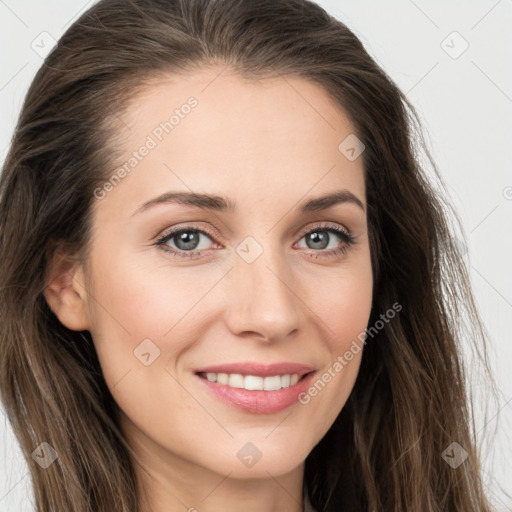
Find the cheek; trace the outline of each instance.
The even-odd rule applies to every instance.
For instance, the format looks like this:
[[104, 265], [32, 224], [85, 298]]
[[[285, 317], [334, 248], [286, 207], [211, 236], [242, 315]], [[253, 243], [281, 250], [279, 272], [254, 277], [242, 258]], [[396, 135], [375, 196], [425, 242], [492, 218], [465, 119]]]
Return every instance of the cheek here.
[[189, 345], [200, 336], [201, 322], [194, 309], [201, 297], [211, 286], [212, 276], [194, 280], [194, 287], [185, 269], [171, 269], [164, 263], [140, 264], [136, 255], [125, 257], [119, 255], [115, 256], [116, 265], [109, 268], [99, 264], [102, 256], [98, 253], [92, 267], [94, 278], [91, 289], [93, 324], [91, 331], [103, 374], [114, 398], [124, 414], [138, 425], [142, 431], [173, 432], [171, 437], [184, 440], [201, 435], [201, 428], [192, 421], [175, 422], [170, 420], [168, 412], [178, 410], [184, 418], [201, 417], [201, 411], [184, 388], [176, 380], [175, 362]]
[[321, 321], [316, 321], [322, 330], [320, 337], [330, 357], [324, 368], [316, 377], [307, 391], [299, 400], [302, 405], [310, 410], [311, 414], [322, 419], [315, 424], [315, 438], [321, 438], [326, 433], [345, 404], [352, 390], [358, 374], [364, 348], [365, 332], [367, 328], [371, 310], [373, 285], [369, 253], [368, 258], [360, 260], [361, 265], [351, 272], [341, 273], [334, 279], [322, 281], [323, 286], [313, 286], [308, 281], [308, 302], [314, 305], [314, 312]]
[[354, 340], [364, 339], [360, 337], [367, 327], [371, 311], [373, 294], [373, 281], [370, 256], [369, 250], [365, 249], [356, 256], [352, 262], [350, 268], [340, 268], [330, 276], [308, 280], [306, 284], [309, 303], [313, 305], [314, 313], [321, 318], [324, 331], [321, 337], [328, 346], [329, 352], [335, 357], [345, 352]]
[[[145, 404], [150, 407], [147, 397], [154, 392], [151, 387], [170, 389], [174, 397], [179, 391], [179, 386], [173, 382], [169, 372], [176, 376], [176, 364], [180, 360], [180, 355], [204, 335], [205, 325], [215, 306], [208, 293], [225, 272], [223, 268], [205, 265], [203, 269], [170, 267], [164, 258], [145, 258], [136, 252], [125, 255], [118, 253], [111, 247], [102, 255], [99, 250], [92, 261], [91, 304], [92, 327], [91, 332], [104, 376], [115, 397], [128, 408], [133, 404]], [[127, 387], [131, 390], [125, 400], [119, 395], [122, 389]], [[117, 261], [111, 266], [102, 265], [101, 261]], [[186, 408], [187, 400], [185, 395], [180, 405]]]
[[184, 268], [170, 268], [164, 260], [153, 259], [150, 264], [144, 264], [145, 258], [136, 253], [125, 257], [121, 255], [116, 259], [116, 265], [108, 268], [96, 262], [93, 271], [95, 277], [92, 289], [93, 299], [92, 304], [93, 327], [100, 338], [106, 331], [110, 331], [110, 336], [116, 333], [123, 339], [129, 338], [134, 342], [147, 338], [162, 338], [175, 328], [199, 300], [209, 286], [212, 279], [206, 272], [201, 277], [196, 270], [194, 279], [191, 279], [191, 272]]
[[367, 326], [370, 314], [372, 297], [371, 288], [363, 286], [360, 281], [352, 286], [344, 286], [332, 291], [328, 294], [317, 294], [315, 301], [316, 306], [315, 311], [322, 319], [325, 324], [326, 330], [325, 343], [328, 343], [329, 350], [332, 354], [339, 355], [346, 351], [352, 341], [360, 339]]

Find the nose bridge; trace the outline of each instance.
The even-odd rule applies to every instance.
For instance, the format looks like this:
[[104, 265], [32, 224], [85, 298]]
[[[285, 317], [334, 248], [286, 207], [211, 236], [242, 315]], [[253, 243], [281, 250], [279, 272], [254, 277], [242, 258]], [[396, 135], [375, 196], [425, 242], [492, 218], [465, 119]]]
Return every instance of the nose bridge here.
[[237, 248], [237, 256], [235, 260], [235, 267], [231, 273], [231, 284], [230, 293], [232, 293], [230, 323], [230, 327], [236, 335], [246, 331], [257, 333], [271, 342], [285, 337], [290, 334], [298, 327], [299, 319], [298, 309], [299, 301], [293, 290], [293, 278], [286, 261], [282, 248], [272, 241], [272, 237], [266, 237], [265, 242], [256, 240], [248, 236]]

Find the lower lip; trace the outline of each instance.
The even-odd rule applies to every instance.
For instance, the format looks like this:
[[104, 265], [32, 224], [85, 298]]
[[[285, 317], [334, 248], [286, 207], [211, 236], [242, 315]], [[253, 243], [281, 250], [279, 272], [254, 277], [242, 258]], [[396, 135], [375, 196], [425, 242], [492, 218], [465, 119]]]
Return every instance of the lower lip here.
[[243, 411], [258, 414], [269, 414], [278, 412], [292, 406], [298, 402], [298, 396], [309, 388], [315, 372], [311, 372], [301, 379], [295, 385], [275, 391], [251, 390], [247, 390], [243, 388], [236, 388], [225, 385], [212, 382], [196, 374], [196, 377], [202, 382], [204, 386], [218, 398], [228, 404]]

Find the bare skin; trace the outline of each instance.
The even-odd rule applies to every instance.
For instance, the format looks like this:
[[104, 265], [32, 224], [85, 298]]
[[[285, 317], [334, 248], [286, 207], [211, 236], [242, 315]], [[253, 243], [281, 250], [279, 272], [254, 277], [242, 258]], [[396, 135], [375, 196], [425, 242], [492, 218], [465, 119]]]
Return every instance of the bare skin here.
[[[362, 355], [361, 349], [333, 378], [333, 363], [349, 349], [368, 325], [373, 290], [362, 158], [348, 160], [337, 146], [355, 130], [344, 113], [318, 85], [293, 77], [248, 81], [218, 66], [158, 80], [134, 100], [122, 118], [125, 124], [118, 136], [124, 154], [112, 167], [112, 173], [152, 136], [157, 143], [118, 184], [103, 189], [102, 197], [93, 200], [93, 233], [90, 256], [85, 265], [58, 266], [45, 295], [54, 312], [67, 328], [91, 331], [105, 378], [121, 411], [121, 426], [142, 464], [135, 466], [140, 485], [147, 493], [144, 511], [253, 512], [301, 512], [304, 460], [333, 423], [353, 388]], [[315, 381], [331, 369], [331, 380], [306, 404], [297, 403], [273, 413], [252, 413], [220, 400], [203, 385], [195, 370], [209, 365], [248, 361], [267, 364], [285, 362], [308, 364], [315, 368]], [[226, 197], [237, 206], [234, 211], [217, 211], [171, 202], [160, 202], [140, 211], [142, 205], [169, 191], [205, 193]], [[359, 199], [363, 207], [349, 201], [306, 213], [298, 211], [303, 202], [345, 189]], [[158, 141], [154, 130], [192, 96], [198, 101], [194, 109], [182, 109], [178, 124]], [[180, 244], [176, 236], [156, 246], [158, 236], [167, 234], [171, 228], [187, 228], [187, 233], [200, 237], [196, 249]], [[250, 468], [239, 452], [249, 442], [262, 456]], [[356, 243], [336, 252], [348, 244], [330, 228], [348, 229]], [[134, 354], [145, 339], [145, 363]], [[326, 248], [310, 235], [311, 231], [322, 235]], [[253, 262], [246, 257], [262, 252]], [[209, 234], [198, 234], [194, 229], [205, 229]], [[188, 251], [193, 257], [179, 257]]]

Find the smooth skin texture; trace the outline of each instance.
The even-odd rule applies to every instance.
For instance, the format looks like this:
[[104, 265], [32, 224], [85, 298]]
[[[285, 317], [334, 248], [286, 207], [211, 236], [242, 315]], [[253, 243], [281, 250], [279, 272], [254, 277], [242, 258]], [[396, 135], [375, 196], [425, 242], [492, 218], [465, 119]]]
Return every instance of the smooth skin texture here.
[[[350, 201], [305, 214], [298, 212], [302, 202], [346, 188], [366, 206], [362, 158], [350, 162], [337, 147], [354, 130], [346, 115], [319, 86], [296, 76], [249, 81], [217, 65], [155, 81], [131, 103], [118, 133], [123, 155], [115, 164], [120, 166], [146, 141], [149, 134], [193, 95], [199, 104], [116, 186], [101, 199], [94, 199], [91, 250], [86, 264], [58, 265], [45, 295], [54, 312], [69, 329], [90, 330], [108, 386], [121, 410], [121, 427], [145, 466], [135, 468], [155, 511], [250, 512], [297, 512], [302, 510], [303, 461], [333, 423], [353, 388], [363, 351], [359, 352], [307, 405], [296, 404], [278, 413], [253, 415], [220, 401], [201, 385], [194, 369], [215, 364], [250, 361], [264, 363], [294, 362], [314, 365], [318, 379], [367, 327], [371, 308], [373, 281], [365, 210]], [[157, 204], [137, 213], [143, 204], [169, 191], [208, 193], [226, 197], [237, 206], [234, 211], [212, 211], [171, 202]], [[173, 228], [209, 229], [213, 236], [202, 235], [195, 249], [183, 249], [176, 237], [157, 247], [155, 240]], [[133, 354], [144, 338], [157, 345], [161, 354], [147, 367]], [[250, 264], [237, 253], [237, 247], [250, 235], [264, 252]], [[247, 442], [253, 443], [263, 455], [253, 467], [245, 467], [236, 454]], [[346, 243], [334, 233], [325, 230], [325, 223], [349, 230], [356, 242], [343, 253], [332, 254]], [[313, 230], [330, 238], [325, 248], [305, 234]], [[196, 255], [187, 259], [165, 251], [164, 247], [182, 253], [196, 251]]]

